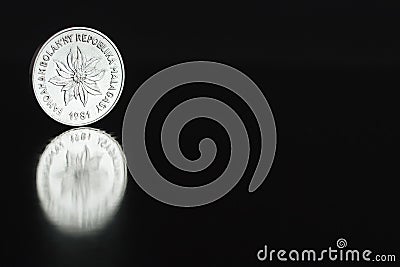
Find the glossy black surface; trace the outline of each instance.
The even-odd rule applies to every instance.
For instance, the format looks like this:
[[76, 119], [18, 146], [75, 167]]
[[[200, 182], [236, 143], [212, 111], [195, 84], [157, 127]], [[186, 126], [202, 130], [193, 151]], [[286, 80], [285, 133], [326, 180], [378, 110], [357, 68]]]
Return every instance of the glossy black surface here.
[[[400, 59], [398, 29], [399, 24], [398, 9], [381, 1], [356, 3], [352, 1], [308, 1], [308, 5], [295, 1], [278, 1], [264, 4], [236, 3], [219, 4], [199, 2], [176, 5], [152, 3], [124, 5], [115, 1], [86, 3], [36, 1], [27, 3], [7, 3], [13, 6], [3, 10], [6, 28], [1, 41], [6, 47], [2, 51], [3, 80], [2, 97], [3, 115], [6, 119], [2, 128], [7, 156], [3, 158], [2, 193], [6, 213], [2, 216], [5, 250], [2, 266], [266, 266], [257, 260], [256, 253], [266, 244], [277, 249], [308, 248], [321, 249], [334, 246], [338, 238], [345, 237], [352, 248], [370, 249], [383, 254], [397, 253], [399, 241], [398, 146], [400, 133], [398, 121], [399, 107], [398, 102]], [[38, 201], [35, 184], [35, 170], [39, 157], [48, 141], [70, 128], [54, 121], [42, 111], [33, 94], [29, 70], [34, 51], [54, 33], [69, 26], [85, 26], [94, 28], [108, 35], [118, 47], [124, 60], [126, 74], [125, 87], [118, 104], [105, 118], [90, 126], [113, 134], [120, 143], [124, 111], [136, 89], [150, 76], [168, 66], [192, 60], [209, 60], [228, 64], [247, 74], [263, 91], [275, 116], [278, 140], [275, 162], [265, 183], [253, 194], [246, 192], [258, 156], [253, 154], [249, 169], [236, 187], [222, 199], [204, 207], [183, 209], [166, 205], [148, 196], [129, 175], [125, 196], [118, 213], [105, 230], [97, 235], [81, 238], [72, 237], [59, 233], [45, 218]], [[198, 121], [184, 136], [197, 135], [207, 121]], [[220, 166], [224, 166], [226, 153], [221, 152]], [[208, 182], [210, 177], [201, 178], [200, 184]], [[187, 137], [182, 146], [193, 140]], [[307, 266], [305, 262], [292, 265]], [[220, 147], [227, 148], [223, 140]], [[194, 90], [197, 85], [187, 85]], [[183, 183], [181, 177], [175, 182]]]

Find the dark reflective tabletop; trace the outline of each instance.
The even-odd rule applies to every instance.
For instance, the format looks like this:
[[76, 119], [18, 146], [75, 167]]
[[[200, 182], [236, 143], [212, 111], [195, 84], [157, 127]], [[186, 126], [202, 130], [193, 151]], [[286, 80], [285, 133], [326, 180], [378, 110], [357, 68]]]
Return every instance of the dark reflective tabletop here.
[[[126, 5], [114, 2], [102, 3], [39, 2], [9, 3], [12, 7], [3, 9], [6, 29], [1, 40], [8, 48], [2, 49], [3, 81], [2, 109], [5, 121], [1, 130], [6, 148], [2, 161], [3, 175], [2, 197], [6, 212], [2, 217], [3, 243], [1, 266], [252, 266], [297, 264], [286, 262], [259, 262], [256, 253], [266, 245], [275, 250], [312, 248], [320, 250], [335, 246], [339, 238], [346, 239], [349, 248], [368, 249], [381, 254], [397, 254], [399, 241], [398, 190], [398, 102], [399, 42], [397, 36], [399, 21], [393, 8], [382, 4], [357, 6], [347, 5], [347, 1], [337, 1], [330, 6], [314, 1], [308, 5], [290, 1], [249, 5], [230, 3], [231, 10], [224, 5], [198, 3], [192, 7], [150, 3]], [[274, 114], [278, 140], [274, 163], [266, 180], [253, 194], [247, 190], [259, 156], [256, 148], [261, 140], [253, 139], [249, 165], [239, 183], [224, 197], [208, 205], [192, 208], [179, 208], [161, 203], [144, 192], [135, 182], [125, 165], [121, 148], [124, 113], [132, 96], [138, 87], [156, 72], [175, 64], [195, 60], [208, 60], [224, 63], [239, 69], [251, 78], [263, 92]], [[33, 92], [29, 70], [34, 51], [55, 32], [71, 26], [88, 26], [106, 33], [117, 46], [124, 60], [126, 75], [125, 84], [120, 100], [107, 116], [83, 129], [63, 125], [48, 117], [37, 103]], [[197, 186], [211, 182], [221, 173], [229, 160], [229, 139], [220, 127], [206, 120], [196, 122], [185, 131], [180, 144], [188, 158], [198, 158], [198, 136], [211, 136], [217, 143], [216, 163], [205, 174], [192, 177], [168, 176], [169, 181], [188, 186]], [[205, 96], [214, 94], [218, 85], [188, 84], [166, 97], [179, 99], [184, 92], [201, 92]], [[159, 147], [153, 145], [150, 152], [161, 173], [170, 173], [161, 156]], [[102, 135], [118, 152], [116, 158], [96, 142]], [[243, 107], [245, 121], [253, 134], [258, 135], [251, 116]], [[149, 138], [156, 138], [161, 122], [156, 120], [149, 126]], [[166, 99], [158, 108], [165, 114], [173, 100]], [[58, 145], [58, 155], [47, 156]], [[328, 261], [330, 267], [340, 263]]]

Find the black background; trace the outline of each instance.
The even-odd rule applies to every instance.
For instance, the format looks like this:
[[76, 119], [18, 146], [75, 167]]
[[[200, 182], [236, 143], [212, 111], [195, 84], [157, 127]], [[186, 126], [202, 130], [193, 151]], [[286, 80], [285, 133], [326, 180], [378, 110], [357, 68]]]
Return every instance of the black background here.
[[[3, 46], [1, 55], [2, 73], [3, 141], [7, 149], [3, 158], [3, 204], [6, 208], [3, 223], [5, 255], [0, 261], [1, 266], [259, 266], [285, 266], [277, 262], [257, 262], [256, 254], [265, 244], [274, 249], [334, 248], [336, 240], [341, 237], [347, 240], [350, 248], [371, 250], [381, 254], [397, 254], [399, 249], [398, 140], [399, 135], [398, 102], [400, 59], [399, 8], [383, 1], [333, 1], [264, 1], [221, 4], [189, 1], [179, 4], [150, 2], [123, 4], [116, 1], [100, 2], [45, 1], [7, 2], [2, 6]], [[237, 186], [223, 198], [211, 204], [196, 208], [179, 208], [166, 205], [148, 196], [129, 175], [126, 192], [119, 212], [104, 231], [95, 236], [78, 238], [59, 233], [45, 218], [40, 208], [35, 185], [35, 170], [39, 157], [48, 141], [70, 128], [54, 121], [43, 112], [34, 97], [29, 70], [32, 58], [37, 48], [56, 32], [71, 26], [84, 26], [96, 29], [110, 37], [121, 52], [126, 70], [125, 87], [119, 102], [107, 116], [90, 126], [114, 134], [120, 143], [123, 116], [130, 99], [138, 87], [153, 74], [173, 64], [196, 60], [208, 60], [227, 64], [244, 72], [261, 88], [272, 109], [277, 127], [278, 143], [274, 164], [264, 184], [251, 195], [247, 190], [258, 156], [253, 154], [246, 173]], [[222, 148], [226, 147], [223, 131], [216, 126], [207, 133], [202, 133], [199, 127], [208, 121], [199, 121], [185, 136], [217, 133]], [[193, 184], [209, 182], [209, 174], [193, 178]], [[194, 90], [211, 90], [209, 85], [187, 85]], [[182, 140], [182, 146], [194, 147], [193, 139]], [[222, 154], [220, 170], [227, 160]], [[293, 266], [308, 266], [308, 263], [294, 263]], [[195, 156], [196, 151], [188, 151], [189, 156]], [[325, 262], [326, 266], [343, 264]], [[181, 184], [183, 179], [177, 177], [176, 182]]]

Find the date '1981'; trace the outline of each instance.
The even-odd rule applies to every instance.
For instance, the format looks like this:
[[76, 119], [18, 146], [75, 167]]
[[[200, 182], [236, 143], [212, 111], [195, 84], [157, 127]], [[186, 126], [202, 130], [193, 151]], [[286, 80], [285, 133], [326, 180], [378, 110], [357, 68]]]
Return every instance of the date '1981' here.
[[90, 118], [90, 114], [89, 111], [83, 111], [81, 112], [70, 112], [69, 114], [70, 120], [83, 120], [88, 119]]

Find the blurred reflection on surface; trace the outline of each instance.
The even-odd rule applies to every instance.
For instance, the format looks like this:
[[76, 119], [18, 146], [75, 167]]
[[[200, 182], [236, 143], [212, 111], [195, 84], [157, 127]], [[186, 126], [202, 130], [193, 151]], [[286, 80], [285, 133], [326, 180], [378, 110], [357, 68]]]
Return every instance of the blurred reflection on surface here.
[[38, 194], [43, 210], [51, 222], [57, 226], [61, 231], [74, 234], [90, 233], [96, 230], [100, 230], [114, 215], [123, 197], [126, 186], [126, 167], [125, 158], [121, 148], [117, 141], [104, 132], [90, 128], [76, 128], [63, 133], [54, 139], [47, 146], [41, 156], [37, 167], [36, 180]]

